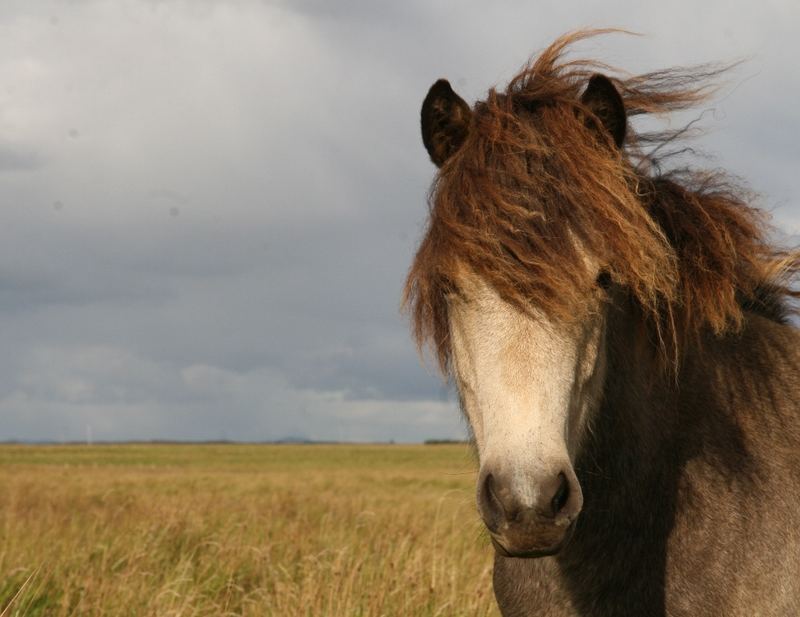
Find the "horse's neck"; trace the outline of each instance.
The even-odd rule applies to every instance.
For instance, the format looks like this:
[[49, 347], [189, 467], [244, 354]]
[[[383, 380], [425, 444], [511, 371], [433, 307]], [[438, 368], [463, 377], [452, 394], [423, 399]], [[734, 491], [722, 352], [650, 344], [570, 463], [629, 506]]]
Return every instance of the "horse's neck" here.
[[709, 448], [715, 449], [721, 466], [737, 467], [736, 457], [746, 457], [742, 440], [761, 440], [759, 433], [768, 433], [786, 426], [780, 415], [795, 410], [800, 370], [800, 337], [797, 330], [753, 314], [747, 315], [742, 331], [721, 337], [708, 334], [703, 341], [685, 343], [677, 372], [663, 366], [656, 351], [643, 348], [644, 332], [630, 325], [637, 322], [637, 316], [618, 309], [610, 318], [607, 340], [608, 368], [603, 400], [592, 421], [592, 431], [581, 460], [582, 471], [591, 477], [593, 467], [602, 466], [604, 476], [610, 476], [627, 491], [646, 491], [648, 482]]
[[[639, 598], [640, 606], [647, 608], [642, 614], [663, 614], [666, 547], [679, 505], [678, 500], [684, 449], [680, 384], [653, 361], [640, 357], [637, 336], [626, 319], [618, 319], [617, 331], [609, 333], [608, 370], [604, 399], [593, 420], [590, 435], [576, 466], [584, 497], [584, 506], [572, 540], [557, 558], [563, 575], [562, 582], [577, 606], [583, 606], [589, 615], [597, 597], [604, 597], [611, 614], [624, 614], [631, 597]], [[644, 568], [648, 576], [640, 576]]]
[[741, 331], [722, 337], [708, 336], [683, 350], [677, 374], [660, 367], [656, 355], [641, 350], [641, 333], [630, 327], [632, 317], [620, 311], [611, 320], [608, 341], [608, 371], [604, 400], [593, 421], [593, 437], [587, 444], [583, 466], [586, 473], [601, 462], [606, 476], [611, 474], [626, 492], [640, 493], [691, 458], [711, 455], [721, 474], [735, 476], [746, 471], [743, 466], [749, 461], [755, 463], [764, 450], [781, 442], [790, 447], [796, 443], [798, 418], [797, 398], [800, 393], [800, 335], [798, 329], [749, 313]]
[[[697, 497], [714, 490], [707, 477], [724, 479], [726, 490], [735, 496], [738, 485], [747, 496], [749, 483], [772, 463], [768, 455], [774, 447], [796, 452], [799, 443], [797, 399], [800, 394], [800, 347], [797, 331], [756, 316], [749, 319], [742, 333], [722, 339], [709, 338], [703, 354], [689, 348], [676, 379], [647, 361], [631, 361], [637, 336], [624, 317], [612, 322], [609, 340], [609, 365], [604, 401], [594, 417], [591, 432], [576, 468], [584, 493], [584, 507], [572, 540], [558, 558], [566, 585], [578, 603], [594, 601], [586, 593], [586, 581], [591, 579], [596, 594], [635, 594], [652, 614], [662, 614], [668, 543], [676, 522]], [[725, 509], [724, 497], [699, 500]]]

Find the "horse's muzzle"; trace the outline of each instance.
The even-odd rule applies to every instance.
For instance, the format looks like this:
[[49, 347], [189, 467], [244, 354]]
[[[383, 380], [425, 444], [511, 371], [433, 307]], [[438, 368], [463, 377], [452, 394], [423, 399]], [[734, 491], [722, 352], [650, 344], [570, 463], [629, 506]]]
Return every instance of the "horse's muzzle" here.
[[[571, 467], [566, 468], [543, 479], [530, 478], [524, 487], [516, 486], [508, 477], [486, 470], [482, 472], [478, 487], [478, 504], [480, 513], [491, 535], [493, 544], [499, 553], [508, 557], [540, 557], [557, 553], [568, 539], [582, 506], [582, 495], [580, 486]], [[515, 478], [519, 482], [520, 473]]]

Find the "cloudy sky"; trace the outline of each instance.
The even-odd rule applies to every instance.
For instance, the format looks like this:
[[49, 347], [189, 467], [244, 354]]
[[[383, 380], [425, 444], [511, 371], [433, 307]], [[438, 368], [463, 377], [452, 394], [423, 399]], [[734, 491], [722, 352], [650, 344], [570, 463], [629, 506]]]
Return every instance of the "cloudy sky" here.
[[580, 50], [632, 71], [717, 60], [747, 59], [703, 117], [710, 132], [701, 145], [719, 156], [714, 162], [747, 177], [782, 230], [800, 234], [800, 72], [797, 68], [800, 5], [795, 0], [674, 2], [379, 2], [375, 0], [177, 1], [136, 0], [90, 1], [2, 0], [0, 12], [0, 439], [81, 440], [90, 426], [93, 439], [274, 439], [292, 435], [318, 439], [399, 440], [462, 436], [465, 431], [448, 389], [417, 357], [398, 305], [403, 279], [426, 218], [425, 195], [434, 171], [419, 139], [418, 110], [429, 84], [444, 75], [470, 101], [511, 77], [526, 59], [561, 33], [584, 26], [618, 26], [641, 32], [645, 37], [612, 36], [584, 44]]

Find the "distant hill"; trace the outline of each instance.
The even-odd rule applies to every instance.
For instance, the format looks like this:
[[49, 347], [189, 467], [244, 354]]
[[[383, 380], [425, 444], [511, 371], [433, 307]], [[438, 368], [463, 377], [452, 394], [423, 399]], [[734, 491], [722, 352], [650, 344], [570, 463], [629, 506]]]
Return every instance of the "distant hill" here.
[[270, 443], [281, 444], [308, 444], [315, 443], [314, 440], [309, 439], [304, 437], [294, 436], [288, 436], [278, 439]]

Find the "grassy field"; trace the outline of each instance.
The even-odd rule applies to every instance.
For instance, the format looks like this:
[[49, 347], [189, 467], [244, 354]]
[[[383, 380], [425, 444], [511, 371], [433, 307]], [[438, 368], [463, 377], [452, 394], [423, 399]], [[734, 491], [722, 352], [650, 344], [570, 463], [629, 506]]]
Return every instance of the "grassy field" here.
[[481, 529], [474, 506], [474, 463], [466, 445], [406, 446], [116, 445], [112, 446], [0, 446], [0, 616], [143, 616], [251, 615], [256, 616], [497, 616], [491, 591], [491, 550]]

